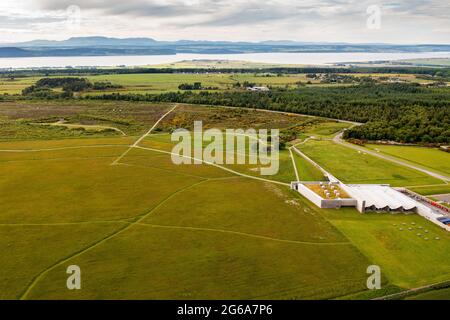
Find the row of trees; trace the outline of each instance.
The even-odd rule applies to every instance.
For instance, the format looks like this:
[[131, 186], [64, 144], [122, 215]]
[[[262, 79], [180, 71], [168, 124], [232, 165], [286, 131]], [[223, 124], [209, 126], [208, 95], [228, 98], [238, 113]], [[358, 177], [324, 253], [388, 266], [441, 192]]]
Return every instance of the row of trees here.
[[[95, 90], [103, 90], [113, 88], [120, 88], [120, 86], [112, 84], [109, 82], [104, 81], [91, 83], [88, 79], [75, 77], [63, 77], [61, 78], [43, 78], [39, 80], [33, 85], [22, 90], [22, 94], [26, 96], [30, 96], [50, 99], [65, 98], [72, 97], [74, 92], [80, 92], [92, 89]], [[63, 92], [52, 91], [56, 88], [61, 88]]]
[[210, 87], [212, 86], [206, 87], [202, 86], [202, 83], [200, 82], [195, 82], [192, 84], [188, 83], [180, 84], [178, 87], [178, 89], [183, 90], [217, 90], [220, 88], [216, 87]]
[[180, 68], [176, 69], [172, 68], [105, 68], [101, 69], [95, 68], [48, 69], [32, 70], [0, 70], [0, 77], [5, 78], [15, 77], [42, 76], [46, 77], [51, 76], [65, 76], [69, 75], [78, 76], [96, 75], [119, 74], [135, 74], [140, 73], [149, 74], [169, 74], [190, 73], [194, 74], [201, 73], [228, 73], [232, 74], [241, 73], [261, 73], [282, 75], [283, 74], [292, 74], [307, 73], [312, 74], [317, 73], [336, 74], [334, 73], [345, 74], [369, 73], [404, 74], [411, 74], [427, 76], [431, 76], [437, 78], [450, 79], [450, 68], [434, 68], [412, 67], [354, 67], [350, 68], [344, 67], [302, 67], [296, 68], [286, 67], [262, 68], [231, 68], [219, 69], [197, 68]]

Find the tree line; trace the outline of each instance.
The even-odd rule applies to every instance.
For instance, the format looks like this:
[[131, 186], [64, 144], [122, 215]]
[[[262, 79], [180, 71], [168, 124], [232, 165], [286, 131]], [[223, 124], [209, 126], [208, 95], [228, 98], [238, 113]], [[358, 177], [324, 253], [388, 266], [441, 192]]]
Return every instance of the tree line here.
[[331, 74], [335, 73], [344, 74], [373, 73], [396, 74], [407, 74], [426, 75], [446, 79], [450, 78], [450, 68], [438, 68], [406, 67], [273, 67], [269, 68], [222, 68], [218, 69], [214, 68], [136, 68], [106, 68], [102, 69], [96, 68], [76, 68], [54, 69], [14, 70], [0, 70], [0, 78], [39, 76], [66, 76], [70, 75], [77, 76], [100, 75], [123, 74], [181, 74], [185, 73], [190, 74], [235, 74], [258, 73], [289, 74], [320, 73]]
[[[72, 98], [74, 92], [80, 92], [92, 89], [95, 90], [103, 90], [113, 88], [119, 88], [122, 86], [115, 85], [109, 82], [105, 81], [91, 83], [88, 79], [75, 77], [63, 77], [59, 78], [44, 78], [40, 79], [33, 85], [22, 90], [22, 95], [27, 96], [51, 99], [66, 98]], [[62, 92], [53, 91], [56, 88], [61, 88]]]

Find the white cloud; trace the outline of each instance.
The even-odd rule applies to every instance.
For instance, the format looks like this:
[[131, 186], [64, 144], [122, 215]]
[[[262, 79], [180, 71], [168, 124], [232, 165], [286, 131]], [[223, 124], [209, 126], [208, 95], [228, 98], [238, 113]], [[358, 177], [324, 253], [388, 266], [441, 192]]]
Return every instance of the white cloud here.
[[[449, 38], [450, 4], [448, 0], [302, 0], [125, 0], [20, 0], [2, 0], [0, 4], [0, 41], [27, 40], [36, 38], [63, 39], [71, 36], [90, 35], [102, 35], [122, 37], [133, 36], [145, 36], [170, 40], [180, 39], [237, 40], [250, 40], [287, 39], [307, 41], [343, 41], [350, 42], [447, 43]], [[382, 7], [382, 23], [380, 30], [367, 30], [366, 25], [366, 8], [373, 3]], [[70, 30], [64, 27], [64, 21], [67, 17], [66, 8], [75, 4], [81, 8], [81, 22], [80, 29]]]

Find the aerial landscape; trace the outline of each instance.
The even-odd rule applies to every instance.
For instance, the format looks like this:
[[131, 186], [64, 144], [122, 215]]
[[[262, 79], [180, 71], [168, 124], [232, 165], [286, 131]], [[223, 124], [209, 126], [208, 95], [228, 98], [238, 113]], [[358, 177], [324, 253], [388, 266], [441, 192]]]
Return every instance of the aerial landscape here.
[[[422, 7], [410, 7], [404, 0], [396, 7], [385, 6], [381, 28], [370, 28], [373, 22], [365, 1], [358, 10], [363, 31], [349, 31], [346, 17], [337, 17], [347, 4], [304, 2], [312, 10], [337, 5], [334, 11], [317, 11], [318, 17], [332, 17], [333, 24], [347, 23], [340, 38], [330, 31], [291, 38], [277, 30], [297, 19], [288, 13], [295, 5], [279, 0], [279, 10], [249, 1], [255, 12], [237, 0], [234, 14], [220, 1], [205, 1], [204, 8], [195, 1], [153, 5], [152, 1], [129, 1], [139, 7], [139, 14], [110, 0], [110, 7], [83, 2], [35, 1], [40, 18], [10, 0], [0, 6], [10, 17], [0, 20], [0, 75], [0, 300], [437, 300], [450, 300], [450, 47], [448, 30], [432, 32], [450, 10], [446, 1], [429, 1], [428, 28], [414, 36], [404, 35], [390, 19], [397, 14], [414, 16]], [[118, 17], [135, 17], [138, 25], [146, 9], [165, 31], [132, 32]], [[227, 30], [246, 29], [239, 21], [254, 14], [255, 24], [272, 28], [270, 32], [249, 31], [234, 39]], [[172, 23], [182, 8], [192, 24]], [[107, 29], [94, 19], [110, 18], [118, 25]], [[186, 28], [204, 33], [169, 36]], [[228, 13], [212, 17], [206, 7]], [[44, 16], [52, 21], [45, 30]]]

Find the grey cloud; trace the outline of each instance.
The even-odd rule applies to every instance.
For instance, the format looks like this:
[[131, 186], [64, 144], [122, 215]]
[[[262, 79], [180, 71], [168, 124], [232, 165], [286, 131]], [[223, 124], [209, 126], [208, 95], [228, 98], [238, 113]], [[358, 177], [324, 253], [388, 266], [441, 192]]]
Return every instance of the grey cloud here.
[[[38, 7], [44, 10], [63, 10], [72, 5], [77, 5], [83, 10], [96, 10], [105, 15], [163, 18], [178, 17], [185, 20], [191, 16], [204, 16], [199, 23], [205, 25], [217, 26], [243, 24], [252, 24], [260, 22], [287, 19], [294, 17], [308, 19], [327, 17], [337, 18], [344, 17], [357, 13], [364, 14], [366, 7], [377, 2], [366, 0], [361, 1], [353, 0], [303, 0], [269, 1], [239, 0], [235, 1], [217, 0], [132, 0], [126, 1], [122, 0], [36, 0]], [[377, 1], [391, 16], [397, 14], [402, 15], [436, 17], [448, 17], [450, 13], [450, 3], [446, 0], [401, 0], [397, 1]], [[189, 25], [189, 21], [184, 24]]]
[[[242, 33], [264, 35], [264, 30], [272, 31], [284, 38], [291, 38], [291, 30], [305, 29], [309, 31], [305, 37], [321, 38], [326, 37], [326, 33], [341, 37], [366, 37], [365, 28], [366, 10], [369, 5], [378, 4], [382, 6], [383, 22], [383, 29], [378, 32], [376, 36], [403, 39], [406, 33], [412, 38], [419, 30], [423, 34], [445, 40], [445, 35], [436, 35], [432, 32], [438, 28], [446, 30], [450, 16], [450, 2], [445, 0], [244, 0], [32, 0], [33, 6], [29, 8], [29, 22], [24, 15], [19, 21], [0, 17], [0, 25], [13, 27], [17, 25], [26, 26], [56, 22], [64, 16], [64, 12], [69, 6], [76, 5], [81, 8], [84, 21], [86, 21], [86, 33], [101, 33], [109, 32], [110, 34], [133, 33], [150, 26], [153, 33], [173, 37], [184, 37], [183, 27], [197, 27], [208, 36], [211, 30], [211, 37], [229, 37], [225, 30], [232, 26], [242, 27]], [[38, 20], [33, 16], [37, 11], [56, 20]], [[114, 21], [114, 24], [104, 25], [105, 21]], [[177, 31], [175, 36], [170, 33]]]
[[67, 18], [61, 17], [63, 18], [57, 17], [38, 17], [18, 16], [10, 16], [0, 15], [0, 28], [21, 29], [30, 28], [34, 25], [39, 24], [43, 24], [59, 22], [63, 21]]
[[41, 0], [38, 4], [41, 9], [46, 10], [64, 10], [72, 5], [76, 5], [82, 10], [98, 10], [106, 14], [119, 15], [144, 16], [155, 17], [167, 17], [180, 16], [188, 14], [193, 14], [200, 11], [204, 11], [205, 7], [200, 8], [193, 5], [189, 5], [187, 1], [174, 1], [156, 0], [152, 1], [140, 0], [131, 0], [127, 1], [119, 0], [90, 0], [63, 0], [59, 1], [49, 0]]

